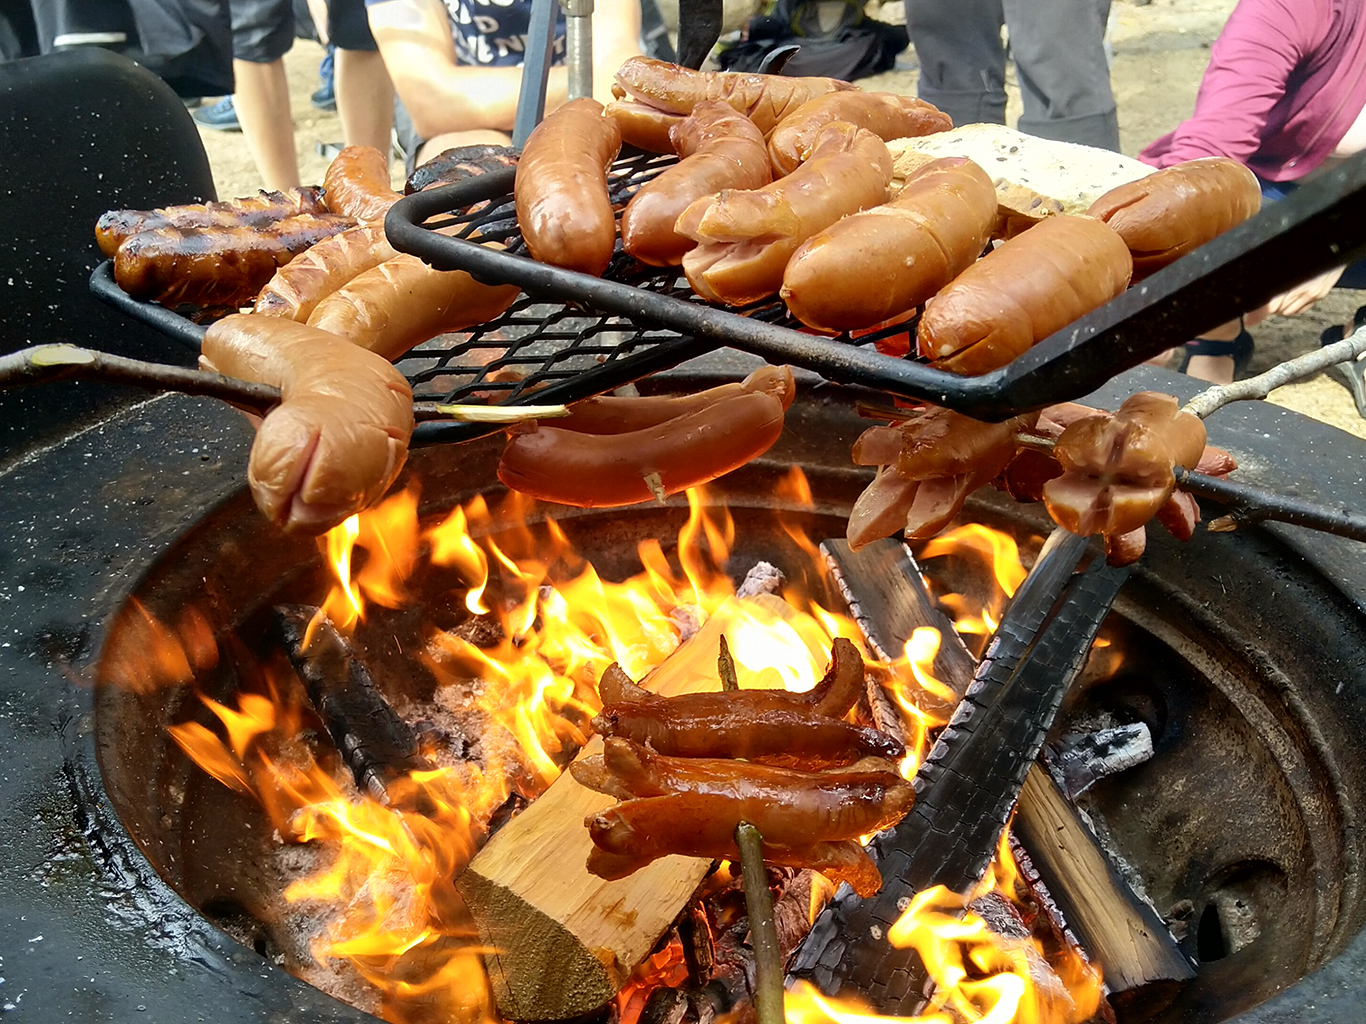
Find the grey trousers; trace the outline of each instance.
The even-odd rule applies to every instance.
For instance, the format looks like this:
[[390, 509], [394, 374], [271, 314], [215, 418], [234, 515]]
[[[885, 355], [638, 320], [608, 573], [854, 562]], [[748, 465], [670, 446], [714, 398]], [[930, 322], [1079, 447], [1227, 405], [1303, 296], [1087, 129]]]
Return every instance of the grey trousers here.
[[982, 122], [1005, 123], [1005, 50], [1001, 40], [1001, 26], [1006, 24], [1024, 104], [1018, 130], [1041, 137], [1084, 144], [1119, 151], [1117, 115], [1102, 43], [1111, 0], [904, 0], [909, 30], [920, 66], [919, 96], [949, 114], [956, 124]]

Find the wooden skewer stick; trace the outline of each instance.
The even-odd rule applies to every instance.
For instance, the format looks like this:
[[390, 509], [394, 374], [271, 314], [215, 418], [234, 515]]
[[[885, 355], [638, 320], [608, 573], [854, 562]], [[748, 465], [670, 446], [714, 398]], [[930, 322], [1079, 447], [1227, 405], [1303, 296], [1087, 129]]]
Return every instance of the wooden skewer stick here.
[[[62, 380], [95, 379], [161, 391], [174, 391], [190, 395], [215, 398], [261, 416], [282, 401], [278, 387], [246, 381], [211, 372], [129, 358], [65, 344], [34, 346], [0, 357], [0, 389]], [[414, 416], [416, 421], [447, 420], [481, 423], [512, 423], [528, 420], [569, 416], [569, 410], [563, 405], [489, 406], [414, 402]]]
[[762, 836], [757, 827], [742, 821], [735, 831], [735, 841], [739, 850], [751, 939], [755, 957], [755, 1005], [758, 1024], [784, 1024], [784, 974], [774, 915], [773, 903], [764, 866]]

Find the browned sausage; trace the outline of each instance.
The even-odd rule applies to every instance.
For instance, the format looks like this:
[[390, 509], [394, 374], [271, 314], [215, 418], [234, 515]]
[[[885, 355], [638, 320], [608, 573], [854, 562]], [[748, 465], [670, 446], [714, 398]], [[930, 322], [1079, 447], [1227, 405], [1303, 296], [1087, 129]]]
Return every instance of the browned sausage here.
[[919, 352], [937, 367], [964, 374], [981, 374], [1005, 365], [1039, 341], [1120, 294], [1128, 284], [1132, 264], [1128, 249], [1116, 233], [1096, 219], [1078, 216], [1054, 216], [1020, 234], [975, 263], [927, 303], [918, 328]]
[[307, 323], [340, 336], [387, 359], [396, 360], [413, 347], [443, 333], [464, 330], [496, 318], [514, 302], [520, 293], [516, 285], [495, 286], [477, 282], [465, 271], [436, 271], [411, 254], [400, 254], [360, 274], [316, 305]]
[[1206, 434], [1202, 420], [1182, 410], [1173, 396], [1143, 391], [1128, 398], [1116, 413], [1078, 419], [1064, 430], [1053, 449], [1064, 473], [1044, 484], [1043, 495], [1050, 514], [1061, 527], [1081, 535], [1103, 534], [1108, 538], [1118, 538], [1145, 525], [1170, 497], [1175, 485], [1173, 470], [1175, 465], [1195, 466], [1204, 454]]
[[371, 146], [346, 146], [332, 161], [325, 172], [323, 185], [326, 203], [332, 212], [351, 217], [363, 222], [382, 221], [389, 208], [403, 196], [391, 188], [389, 162], [386, 155]]
[[[726, 696], [738, 714], [752, 714], [771, 708], [786, 708], [837, 718], [847, 713], [857, 701], [864, 688], [864, 662], [857, 648], [847, 639], [840, 637], [833, 640], [830, 667], [820, 681], [810, 691], [796, 692], [774, 689], [753, 689], [728, 692]], [[635, 684], [617, 663], [612, 663], [604, 672], [599, 684], [599, 694], [604, 704], [614, 704], [629, 701], [683, 701], [678, 707], [686, 707], [693, 703], [683, 697], [663, 698]], [[712, 693], [704, 703], [709, 707], [714, 702]]]
[[918, 137], [948, 130], [953, 127], [951, 118], [930, 103], [914, 98], [886, 92], [865, 92], [856, 90], [830, 93], [807, 101], [783, 118], [772, 131], [769, 140], [769, 154], [775, 171], [780, 175], [790, 173], [799, 165], [819, 129], [827, 124], [838, 121], [847, 122], [871, 131], [885, 141], [902, 138]]
[[997, 217], [997, 195], [989, 176], [973, 161], [958, 157], [934, 160], [915, 171], [894, 201], [846, 218], [808, 239], [796, 252], [785, 270], [781, 295], [794, 317], [819, 330], [839, 331], [869, 327], [901, 315], [921, 305], [974, 263], [989, 241]]
[[814, 77], [787, 77], [745, 73], [696, 71], [653, 59], [639, 56], [628, 59], [616, 74], [614, 92], [669, 112], [688, 114], [698, 102], [718, 99], [751, 118], [761, 132], [767, 134], [784, 118], [806, 101], [829, 92], [855, 89], [851, 84], [834, 79]]
[[415, 169], [405, 183], [405, 194], [411, 194], [429, 187], [452, 184], [496, 170], [515, 167], [518, 159], [517, 153], [511, 147], [481, 144], [456, 147], [443, 151]]
[[266, 227], [277, 221], [301, 214], [321, 214], [329, 212], [318, 187], [301, 187], [279, 192], [262, 191], [255, 197], [169, 207], [146, 211], [122, 210], [109, 211], [100, 217], [96, 227], [97, 243], [106, 256], [113, 257], [119, 246], [128, 238], [141, 231], [170, 227], [184, 230], [209, 228]]
[[386, 360], [322, 330], [280, 318], [237, 313], [218, 321], [207, 330], [201, 353], [206, 364], [226, 375], [280, 387], [283, 401], [261, 421], [252, 449], [247, 476], [255, 502], [271, 522], [290, 532], [320, 533], [380, 500], [402, 468], [413, 426], [412, 391], [406, 379]]
[[238, 307], [249, 304], [280, 267], [316, 243], [356, 225], [354, 219], [330, 214], [304, 214], [280, 220], [260, 229], [251, 227], [186, 229], [168, 227], [140, 232], [123, 242], [114, 257], [115, 281], [133, 298], [152, 300], [168, 306], [190, 304], [207, 307]]
[[703, 410], [724, 398], [745, 393], [760, 392], [771, 394], [781, 402], [784, 410], [790, 407], [797, 390], [790, 368], [766, 366], [755, 371], [741, 382], [722, 385], [689, 395], [627, 397], [601, 396], [578, 402], [570, 406], [570, 416], [555, 420], [554, 427], [590, 434], [622, 434], [644, 429]]
[[757, 189], [773, 181], [762, 135], [748, 118], [721, 102], [698, 103], [691, 114], [670, 131], [674, 147], [682, 160], [642, 187], [627, 205], [620, 222], [624, 250], [644, 262], [656, 266], [677, 265], [696, 243], [674, 230], [678, 218], [693, 201], [728, 188]]
[[1177, 164], [1111, 190], [1099, 198], [1087, 211], [1113, 228], [1130, 248], [1134, 264], [1133, 281], [1138, 281], [1197, 248], [1257, 213], [1261, 204], [1260, 186], [1252, 172], [1236, 161], [1221, 157], [1210, 157]]
[[756, 191], [728, 190], [696, 201], [678, 218], [676, 231], [699, 242], [683, 259], [683, 268], [693, 289], [707, 300], [734, 305], [744, 305], [774, 294], [780, 289], [786, 264], [803, 241], [847, 215], [882, 204], [891, 178], [892, 162], [885, 143], [870, 132], [838, 121], [819, 130], [807, 160], [793, 173]]
[[543, 500], [584, 507], [610, 507], [652, 500], [710, 481], [741, 466], [767, 451], [781, 434], [784, 415], [782, 401], [767, 392], [751, 392], [728, 396], [702, 409], [636, 432], [608, 435], [593, 435], [543, 425], [512, 435], [498, 466], [498, 477], [507, 487]]
[[605, 113], [617, 122], [623, 142], [649, 152], [662, 153], [673, 153], [674, 149], [669, 130], [684, 119], [684, 115], [663, 111], [644, 103], [629, 101], [615, 101], [606, 105]]
[[542, 262], [598, 276], [606, 269], [615, 248], [616, 227], [606, 176], [621, 147], [621, 134], [614, 119], [603, 116], [603, 106], [591, 98], [580, 98], [561, 106], [538, 125], [528, 139], [518, 164], [514, 188], [517, 215], [522, 235], [534, 257]]
[[348, 229], [320, 242], [276, 271], [256, 300], [254, 312], [306, 322], [318, 303], [364, 272], [397, 255], [387, 241], [382, 223]]
[[758, 690], [738, 692], [775, 695], [761, 701], [738, 702], [726, 693], [697, 693], [656, 701], [631, 701], [606, 705], [592, 723], [602, 736], [619, 736], [640, 744], [647, 744], [660, 753], [683, 757], [739, 758], [773, 764], [812, 768], [853, 763], [865, 757], [897, 758], [905, 754], [901, 743], [886, 734], [800, 709], [776, 696], [776, 691]]

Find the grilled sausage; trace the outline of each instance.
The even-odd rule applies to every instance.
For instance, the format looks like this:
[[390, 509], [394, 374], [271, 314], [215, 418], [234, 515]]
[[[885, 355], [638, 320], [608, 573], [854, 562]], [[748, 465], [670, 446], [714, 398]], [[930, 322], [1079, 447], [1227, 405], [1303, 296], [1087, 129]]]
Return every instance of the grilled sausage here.
[[830, 92], [855, 89], [854, 85], [834, 79], [814, 77], [788, 77], [746, 73], [697, 71], [638, 55], [627, 60], [617, 72], [613, 92], [620, 98], [626, 97], [668, 112], [688, 115], [697, 103], [709, 100], [725, 102], [752, 120], [762, 133], [768, 134], [778, 123], [808, 100]]
[[629, 101], [614, 101], [606, 105], [605, 113], [617, 122], [623, 142], [648, 152], [663, 153], [673, 153], [674, 147], [670, 135], [671, 129], [684, 119], [684, 115], [663, 111], [644, 103]]
[[100, 217], [96, 227], [96, 238], [102, 252], [111, 259], [124, 240], [141, 231], [171, 227], [183, 230], [211, 228], [267, 227], [277, 221], [301, 214], [321, 214], [329, 212], [318, 187], [301, 187], [279, 192], [262, 191], [255, 197], [169, 207], [146, 211], [122, 210], [109, 211]]
[[397, 255], [387, 241], [382, 223], [349, 229], [323, 240], [277, 270], [257, 298], [254, 310], [258, 314], [283, 317], [305, 323], [318, 303], [364, 272]]
[[784, 416], [783, 402], [767, 392], [757, 391], [730, 395], [698, 410], [647, 428], [623, 434], [593, 435], [543, 425], [511, 436], [499, 464], [498, 477], [507, 487], [544, 500], [582, 507], [612, 507], [657, 499], [712, 480], [743, 465], [767, 451], [781, 434]]
[[271, 522], [290, 532], [321, 533], [381, 499], [402, 468], [413, 426], [412, 391], [406, 379], [386, 360], [322, 330], [280, 318], [237, 313], [210, 325], [201, 350], [205, 364], [226, 375], [280, 387], [283, 401], [262, 420], [252, 448], [247, 477], [256, 504]]
[[959, 157], [935, 160], [914, 172], [894, 201], [846, 218], [805, 241], [786, 267], [781, 294], [791, 313], [805, 324], [819, 330], [840, 331], [870, 327], [906, 313], [924, 303], [975, 262], [988, 243], [997, 215], [997, 196], [989, 176], [973, 161]]
[[1117, 412], [1080, 419], [1065, 428], [1052, 451], [1065, 472], [1043, 485], [1043, 497], [1052, 518], [1063, 528], [1081, 535], [1103, 534], [1108, 538], [1117, 538], [1143, 527], [1167, 501], [1175, 486], [1173, 466], [1195, 466], [1204, 454], [1206, 434], [1202, 420], [1190, 413], [1182, 412], [1173, 396], [1143, 391], [1128, 398]]
[[691, 114], [672, 128], [670, 136], [681, 161], [641, 188], [626, 206], [620, 223], [624, 250], [643, 262], [657, 266], [678, 265], [695, 242], [674, 230], [678, 218], [693, 201], [728, 188], [757, 189], [773, 181], [762, 135], [748, 118], [721, 102], [698, 103]]
[[1256, 214], [1262, 205], [1260, 187], [1254, 174], [1237, 161], [1221, 157], [1210, 157], [1177, 164], [1111, 190], [1099, 198], [1087, 212], [1106, 223], [1119, 234], [1132, 253], [1135, 283]]
[[411, 254], [400, 254], [360, 274], [318, 303], [308, 319], [308, 324], [344, 338], [391, 361], [438, 334], [464, 330], [496, 318], [512, 304], [520, 293], [516, 285], [495, 286], [477, 282], [465, 271], [436, 271]]
[[645, 429], [704, 409], [725, 398], [745, 393], [758, 392], [768, 393], [779, 399], [784, 410], [790, 407], [797, 391], [790, 368], [765, 366], [751, 374], [742, 382], [722, 385], [689, 395], [628, 397], [602, 396], [581, 401], [570, 406], [570, 416], [555, 420], [555, 427], [590, 434], [623, 434]]
[[239, 307], [250, 303], [279, 267], [318, 242], [357, 225], [351, 218], [328, 214], [302, 214], [274, 222], [263, 228], [250, 227], [187, 229], [168, 227], [142, 231], [125, 240], [114, 256], [114, 274], [119, 287], [135, 298], [155, 301], [168, 306], [191, 304], [206, 307]]
[[440, 153], [415, 169], [405, 182], [405, 194], [412, 194], [429, 187], [453, 184], [495, 170], [515, 167], [518, 159], [517, 152], [508, 146], [486, 145], [471, 145], [451, 148]]
[[697, 200], [680, 216], [675, 230], [700, 243], [683, 257], [684, 272], [696, 293], [711, 301], [742, 306], [778, 292], [787, 263], [800, 244], [845, 216], [884, 203], [893, 167], [886, 145], [872, 133], [841, 122], [822, 127], [805, 162], [792, 174], [758, 190], [730, 190]]
[[614, 119], [603, 116], [603, 106], [590, 98], [579, 98], [560, 107], [539, 124], [528, 139], [518, 164], [514, 188], [517, 216], [523, 237], [536, 260], [600, 277], [611, 259], [615, 243], [616, 223], [608, 191], [607, 174], [621, 147], [621, 134]]
[[325, 172], [323, 184], [326, 204], [331, 211], [364, 222], [382, 221], [389, 208], [403, 196], [390, 187], [390, 168], [387, 156], [372, 146], [346, 146], [332, 161]]
[[[902, 744], [886, 734], [797, 708], [778, 697], [737, 703], [732, 694], [714, 692], [689, 694], [667, 700], [626, 702], [606, 705], [592, 723], [602, 736], [617, 736], [648, 745], [660, 753], [681, 757], [742, 758], [776, 765], [815, 768], [851, 764], [865, 757], [899, 758], [905, 753]], [[771, 694], [777, 691], [740, 691], [740, 693]]]
[[963, 272], [927, 304], [919, 324], [917, 337], [920, 355], [933, 360], [936, 367], [964, 374], [981, 374], [1005, 365], [1036, 343], [1120, 294], [1128, 284], [1132, 265], [1128, 248], [1114, 231], [1095, 219], [1078, 216], [1053, 216], [1008, 241]]
[[772, 131], [769, 140], [769, 154], [775, 171], [780, 175], [790, 173], [799, 165], [819, 129], [827, 124], [838, 121], [846, 122], [871, 131], [885, 141], [902, 138], [918, 137], [948, 130], [953, 127], [952, 119], [933, 105], [918, 99], [885, 92], [865, 92], [856, 90], [829, 93], [807, 101], [783, 118]]

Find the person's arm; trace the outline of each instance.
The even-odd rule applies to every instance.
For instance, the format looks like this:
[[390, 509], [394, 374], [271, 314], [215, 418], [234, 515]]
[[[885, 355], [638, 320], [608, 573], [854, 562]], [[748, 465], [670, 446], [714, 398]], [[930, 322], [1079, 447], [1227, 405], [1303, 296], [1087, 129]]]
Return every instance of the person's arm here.
[[640, 55], [641, 13], [639, 0], [596, 0], [593, 18], [593, 96], [604, 104], [612, 102], [611, 88], [617, 71], [628, 58]]
[[[451, 132], [481, 129], [512, 130], [522, 77], [521, 67], [460, 65], [457, 60], [447, 12], [441, 0], [382, 0], [367, 7], [370, 26], [396, 90], [407, 109], [417, 134], [424, 139]], [[548, 107], [562, 103], [567, 93], [567, 76], [562, 68], [554, 68], [548, 86]]]
[[1304, 4], [1302, 0], [1241, 0], [1212, 48], [1210, 63], [1201, 82], [1193, 115], [1171, 134], [1153, 143], [1140, 154], [1140, 159], [1161, 168], [1192, 159], [1214, 156], [1228, 157], [1244, 163], [1260, 148], [1269, 113], [1284, 96], [1291, 73], [1312, 51], [1323, 31], [1313, 13], [1314, 4]]

